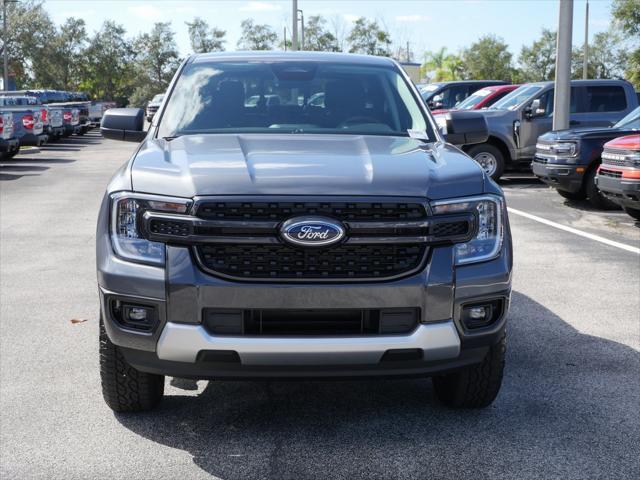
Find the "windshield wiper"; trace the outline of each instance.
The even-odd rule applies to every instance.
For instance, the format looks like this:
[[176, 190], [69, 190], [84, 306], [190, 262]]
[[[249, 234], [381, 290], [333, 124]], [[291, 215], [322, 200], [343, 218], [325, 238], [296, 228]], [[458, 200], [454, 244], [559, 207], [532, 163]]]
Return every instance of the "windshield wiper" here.
[[176, 134], [178, 135], [168, 136], [162, 137], [163, 140], [167, 141], [171, 141], [182, 136], [181, 134]]

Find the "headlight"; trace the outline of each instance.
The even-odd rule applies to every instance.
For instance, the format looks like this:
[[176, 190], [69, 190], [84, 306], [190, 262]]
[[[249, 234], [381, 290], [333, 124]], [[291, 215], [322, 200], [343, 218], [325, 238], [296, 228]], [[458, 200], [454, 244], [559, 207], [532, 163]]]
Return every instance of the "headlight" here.
[[579, 150], [577, 142], [558, 142], [551, 144], [537, 144], [536, 149], [539, 153], [546, 154], [558, 157], [574, 157], [578, 155]]
[[494, 195], [481, 196], [439, 201], [431, 204], [434, 215], [464, 212], [473, 212], [477, 215], [478, 231], [476, 235], [471, 241], [454, 245], [455, 259], [455, 264], [460, 265], [490, 260], [498, 256], [502, 247], [504, 226], [504, 203], [502, 198]]
[[126, 192], [119, 192], [111, 195], [111, 240], [115, 253], [120, 257], [126, 260], [154, 265], [165, 265], [165, 244], [146, 240], [142, 235], [140, 226], [143, 213], [148, 210], [176, 213], [186, 213], [190, 204], [189, 200], [178, 198], [137, 194]]

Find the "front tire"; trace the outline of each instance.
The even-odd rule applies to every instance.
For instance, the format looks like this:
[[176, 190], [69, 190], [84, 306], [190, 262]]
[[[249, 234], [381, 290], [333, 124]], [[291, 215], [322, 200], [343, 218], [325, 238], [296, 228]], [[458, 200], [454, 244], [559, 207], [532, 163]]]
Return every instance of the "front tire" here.
[[506, 342], [506, 337], [504, 333], [499, 342], [492, 346], [481, 363], [456, 372], [431, 378], [437, 398], [445, 405], [452, 408], [484, 408], [490, 405], [496, 398], [501, 386], [505, 364]]
[[129, 365], [118, 347], [111, 342], [106, 332], [102, 318], [100, 318], [100, 372], [103, 397], [108, 406], [115, 412], [140, 412], [150, 410], [157, 406], [163, 397], [164, 389], [164, 376], [142, 372]]
[[640, 221], [640, 209], [638, 209], [627, 207], [623, 207], [625, 212], [630, 216], [636, 220]]
[[562, 197], [569, 200], [583, 200], [586, 198], [586, 194], [582, 189], [578, 192], [571, 192], [563, 190], [557, 189], [556, 188], [557, 193]]
[[488, 176], [489, 176], [494, 180], [498, 180], [504, 172], [505, 166], [505, 159], [503, 154], [498, 148], [493, 145], [485, 143], [485, 144], [474, 145], [467, 151], [468, 155], [474, 159], [478, 163]]

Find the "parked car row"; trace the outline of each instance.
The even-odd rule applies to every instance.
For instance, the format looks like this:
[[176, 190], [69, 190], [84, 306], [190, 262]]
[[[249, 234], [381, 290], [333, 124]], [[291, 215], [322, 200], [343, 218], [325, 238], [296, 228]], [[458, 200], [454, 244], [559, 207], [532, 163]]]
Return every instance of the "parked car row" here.
[[50, 90], [24, 90], [20, 91], [0, 91], [0, 158], [5, 159], [11, 158], [17, 154], [21, 146], [39, 146], [47, 142], [53, 142], [63, 137], [67, 137], [74, 134], [82, 135], [99, 123], [103, 113], [110, 105], [105, 102], [91, 102], [85, 94]]
[[[609, 179], [597, 182], [598, 170], [603, 161], [603, 151], [606, 142], [621, 136], [632, 134], [640, 130], [640, 110], [637, 93], [631, 84], [623, 80], [576, 80], [571, 82], [570, 115], [570, 130], [552, 131], [554, 100], [554, 82], [540, 82], [521, 85], [502, 85], [495, 81], [448, 82], [419, 86], [423, 98], [432, 111], [441, 130], [446, 131], [450, 110], [475, 110], [481, 113], [487, 124], [489, 136], [486, 142], [470, 145], [460, 144], [461, 148], [477, 161], [489, 176], [497, 180], [505, 171], [529, 166], [540, 180], [552, 186], [565, 198], [587, 200], [596, 208], [610, 208], [618, 204], [633, 210], [634, 194], [606, 191], [602, 185], [609, 185]], [[630, 174], [625, 171], [625, 189]], [[638, 168], [630, 165], [616, 166], [620, 168]], [[482, 86], [477, 92], [470, 92], [475, 86]], [[637, 156], [637, 149], [625, 155]], [[635, 180], [630, 183], [634, 189]], [[452, 104], [454, 97], [458, 101]]]

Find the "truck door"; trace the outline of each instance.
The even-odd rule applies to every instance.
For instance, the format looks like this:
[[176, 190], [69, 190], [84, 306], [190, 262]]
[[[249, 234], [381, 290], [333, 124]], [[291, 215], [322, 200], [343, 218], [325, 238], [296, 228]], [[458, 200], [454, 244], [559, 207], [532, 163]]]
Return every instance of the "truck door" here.
[[[534, 98], [523, 107], [521, 117], [519, 135], [519, 158], [532, 158], [535, 152], [535, 146], [538, 137], [552, 129], [554, 94], [554, 89], [551, 88]], [[539, 104], [538, 109], [532, 110], [532, 104], [539, 99]]]
[[[534, 156], [537, 139], [540, 135], [552, 130], [553, 122], [554, 100], [554, 89], [552, 88], [537, 97], [540, 101], [539, 112], [531, 112], [532, 116], [527, 118], [525, 106], [520, 129], [520, 158], [531, 158]], [[581, 107], [579, 87], [571, 86], [570, 111], [570, 124], [569, 128], [573, 128], [579, 126], [576, 116]]]

